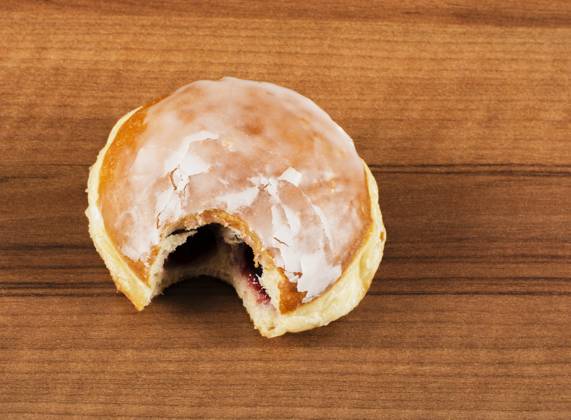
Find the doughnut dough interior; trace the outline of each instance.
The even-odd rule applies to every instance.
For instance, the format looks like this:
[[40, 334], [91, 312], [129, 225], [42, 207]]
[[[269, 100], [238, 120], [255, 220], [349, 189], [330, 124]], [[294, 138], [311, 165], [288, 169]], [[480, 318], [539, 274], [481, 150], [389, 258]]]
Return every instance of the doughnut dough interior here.
[[163, 98], [129, 112], [116, 123], [89, 174], [87, 214], [90, 234], [118, 289], [140, 310], [167, 287], [177, 281], [201, 275], [215, 276], [233, 286], [257, 329], [263, 336], [272, 337], [326, 325], [351, 311], [365, 295], [381, 261], [386, 235], [378, 202], [378, 188], [370, 170], [358, 155], [349, 136], [316, 104], [296, 92], [268, 83], [225, 78], [218, 81], [194, 82]]

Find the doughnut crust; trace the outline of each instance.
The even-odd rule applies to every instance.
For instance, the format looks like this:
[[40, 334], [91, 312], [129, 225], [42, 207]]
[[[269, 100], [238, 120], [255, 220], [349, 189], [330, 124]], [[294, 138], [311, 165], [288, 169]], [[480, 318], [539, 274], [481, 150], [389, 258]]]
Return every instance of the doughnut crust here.
[[[169, 284], [199, 274], [213, 275], [233, 285], [260, 333], [268, 337], [305, 330], [327, 324], [351, 311], [364, 296], [380, 263], [386, 236], [378, 201], [377, 185], [368, 167], [358, 156], [351, 139], [327, 114], [311, 101], [295, 92], [272, 84], [225, 78], [219, 81], [201, 81], [185, 86], [167, 97], [131, 111], [117, 122], [91, 170], [88, 183], [88, 216], [90, 234], [117, 287], [140, 311]], [[196, 238], [205, 226], [216, 236], [217, 245], [208, 257], [172, 268], [168, 257]], [[240, 271], [236, 250], [241, 242], [251, 248], [257, 276]], [[268, 298], [261, 301], [257, 287]]]

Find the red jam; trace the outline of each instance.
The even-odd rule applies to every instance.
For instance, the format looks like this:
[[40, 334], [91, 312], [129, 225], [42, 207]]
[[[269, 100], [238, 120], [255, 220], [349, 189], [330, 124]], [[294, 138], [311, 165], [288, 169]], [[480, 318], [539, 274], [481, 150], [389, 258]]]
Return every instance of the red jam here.
[[246, 276], [249, 284], [255, 291], [257, 295], [257, 303], [262, 304], [270, 303], [270, 298], [266, 291], [259, 281], [263, 271], [261, 266], [256, 267], [254, 263], [253, 252], [251, 248], [245, 245], [240, 245], [241, 250], [240, 254], [241, 258], [240, 264], [242, 273]]
[[258, 276], [251, 272], [247, 275], [249, 283], [257, 293], [257, 303], [261, 304], [265, 304], [270, 302], [270, 298], [263, 286], [260, 284]]

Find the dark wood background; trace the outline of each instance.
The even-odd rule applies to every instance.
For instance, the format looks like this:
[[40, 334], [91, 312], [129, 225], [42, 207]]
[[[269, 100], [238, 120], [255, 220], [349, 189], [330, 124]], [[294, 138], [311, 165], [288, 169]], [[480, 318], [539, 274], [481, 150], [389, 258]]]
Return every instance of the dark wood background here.
[[[333, 1], [229, 2], [49, 1], [1, 0], [0, 5], [0, 412], [2, 418], [90, 416], [253, 418], [571, 418], [571, 3], [567, 1]], [[352, 314], [324, 329], [268, 340], [255, 333], [232, 288], [207, 280], [175, 286], [140, 314], [116, 291], [86, 232], [86, 176], [116, 119], [132, 108], [194, 80], [228, 75], [270, 81], [296, 89], [315, 100], [349, 132], [380, 184], [382, 208], [390, 236], [385, 257], [369, 295]]]

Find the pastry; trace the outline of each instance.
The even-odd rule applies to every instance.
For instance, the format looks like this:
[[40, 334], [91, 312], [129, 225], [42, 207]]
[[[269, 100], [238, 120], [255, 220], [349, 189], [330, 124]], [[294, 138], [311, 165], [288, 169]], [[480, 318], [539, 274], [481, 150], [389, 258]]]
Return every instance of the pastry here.
[[257, 329], [267, 338], [325, 325], [351, 311], [365, 295], [381, 260], [386, 234], [379, 207], [377, 185], [368, 167], [358, 155], [350, 137], [315, 103], [294, 91], [270, 83], [224, 78], [217, 81], [198, 81], [178, 89], [172, 94], [131, 111], [117, 122], [89, 174], [87, 214], [90, 234], [117, 287], [140, 311], [167, 287], [177, 281], [202, 275], [215, 276], [233, 285]]

